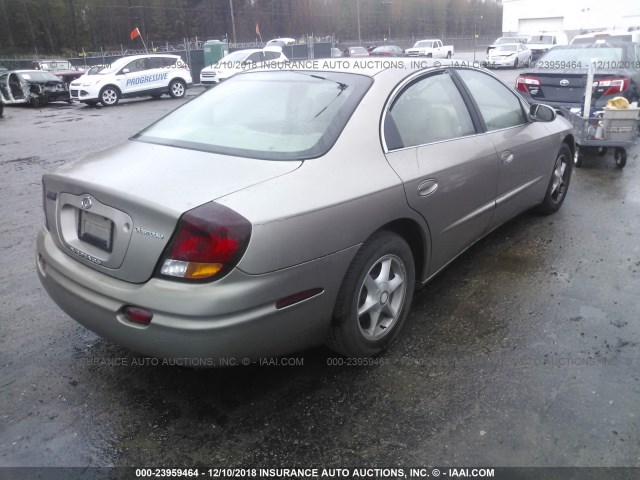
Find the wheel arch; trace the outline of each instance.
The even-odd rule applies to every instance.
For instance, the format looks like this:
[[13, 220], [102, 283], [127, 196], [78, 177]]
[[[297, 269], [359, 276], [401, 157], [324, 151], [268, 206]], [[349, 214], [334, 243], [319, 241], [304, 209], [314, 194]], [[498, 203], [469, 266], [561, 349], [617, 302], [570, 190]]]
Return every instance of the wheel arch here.
[[109, 87], [113, 88], [118, 91], [119, 96], [122, 97], [122, 91], [117, 85], [110, 83], [107, 84], [102, 86], [99, 91], [99, 96], [103, 91], [104, 89]]
[[572, 158], [575, 153], [576, 148], [574, 135], [570, 134], [567, 134], [563, 140], [564, 141], [562, 142], [567, 144], [571, 152]]
[[410, 247], [414, 260], [416, 279], [416, 285], [421, 285], [425, 272], [429, 271], [427, 267], [429, 255], [427, 233], [415, 220], [408, 218], [403, 218], [394, 220], [380, 227], [375, 233], [382, 231], [389, 231], [395, 233], [405, 240]]

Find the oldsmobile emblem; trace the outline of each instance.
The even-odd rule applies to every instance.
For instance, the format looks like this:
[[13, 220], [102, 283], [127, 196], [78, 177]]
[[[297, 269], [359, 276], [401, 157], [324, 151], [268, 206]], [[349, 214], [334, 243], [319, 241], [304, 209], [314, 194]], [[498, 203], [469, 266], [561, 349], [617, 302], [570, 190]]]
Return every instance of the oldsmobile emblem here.
[[92, 201], [90, 197], [84, 197], [81, 202], [81, 205], [83, 209], [90, 209], [92, 205]]
[[563, 86], [568, 86], [570, 82], [567, 79], [563, 79], [560, 81], [560, 85]]

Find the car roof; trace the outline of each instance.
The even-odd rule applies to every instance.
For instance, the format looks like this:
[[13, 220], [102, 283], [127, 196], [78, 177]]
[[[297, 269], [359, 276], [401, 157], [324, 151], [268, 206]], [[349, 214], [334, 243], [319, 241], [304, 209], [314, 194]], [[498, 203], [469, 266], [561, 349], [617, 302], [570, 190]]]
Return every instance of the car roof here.
[[[428, 59], [418, 62], [395, 62], [388, 60], [380, 60], [373, 57], [353, 58], [306, 60], [292, 61], [287, 63], [283, 71], [311, 72], [320, 75], [324, 73], [347, 73], [364, 75], [372, 78], [387, 79], [391, 81], [399, 81], [403, 78], [415, 72], [422, 70], [426, 71], [458, 65], [454, 60], [442, 59], [438, 60]], [[273, 71], [274, 69], [265, 67], [239, 73], [243, 75], [247, 73]], [[428, 68], [420, 68], [427, 64]]]

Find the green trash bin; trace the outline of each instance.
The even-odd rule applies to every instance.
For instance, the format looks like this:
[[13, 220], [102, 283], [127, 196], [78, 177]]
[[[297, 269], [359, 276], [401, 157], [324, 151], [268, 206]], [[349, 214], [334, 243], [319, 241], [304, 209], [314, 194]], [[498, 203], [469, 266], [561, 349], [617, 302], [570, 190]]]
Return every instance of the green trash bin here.
[[210, 40], [204, 43], [204, 66], [207, 67], [211, 66], [216, 63], [229, 53], [229, 50], [227, 42], [216, 40]]

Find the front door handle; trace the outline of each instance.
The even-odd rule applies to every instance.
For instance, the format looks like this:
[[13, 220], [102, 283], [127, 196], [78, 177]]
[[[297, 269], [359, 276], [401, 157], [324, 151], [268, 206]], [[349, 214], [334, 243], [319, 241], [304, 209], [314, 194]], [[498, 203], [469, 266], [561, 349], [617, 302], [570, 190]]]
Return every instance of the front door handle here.
[[501, 155], [501, 157], [502, 163], [506, 165], [511, 163], [514, 159], [514, 156], [513, 152], [509, 151], [504, 151]]
[[436, 191], [438, 187], [437, 180], [433, 179], [428, 179], [421, 182], [418, 187], [418, 194], [421, 196], [426, 196], [430, 195]]

